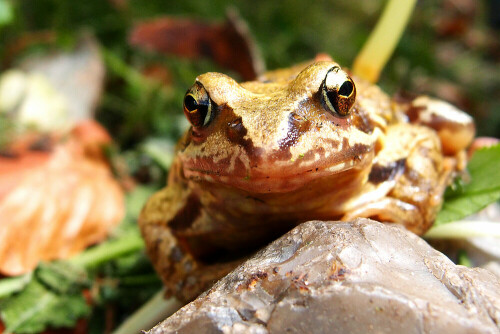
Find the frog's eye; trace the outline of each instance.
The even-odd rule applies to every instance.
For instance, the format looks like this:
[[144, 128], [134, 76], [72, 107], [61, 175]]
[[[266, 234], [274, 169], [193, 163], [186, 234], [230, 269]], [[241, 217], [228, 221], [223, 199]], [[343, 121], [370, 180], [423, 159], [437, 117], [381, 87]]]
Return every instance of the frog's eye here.
[[210, 98], [207, 92], [201, 84], [197, 83], [189, 89], [184, 98], [184, 113], [186, 117], [193, 127], [198, 128], [208, 125], [212, 117], [212, 103]]
[[327, 109], [339, 116], [344, 117], [348, 115], [355, 101], [356, 95], [356, 89], [353, 81], [348, 75], [337, 66], [335, 66], [328, 72], [322, 85], [322, 99], [323, 103]]

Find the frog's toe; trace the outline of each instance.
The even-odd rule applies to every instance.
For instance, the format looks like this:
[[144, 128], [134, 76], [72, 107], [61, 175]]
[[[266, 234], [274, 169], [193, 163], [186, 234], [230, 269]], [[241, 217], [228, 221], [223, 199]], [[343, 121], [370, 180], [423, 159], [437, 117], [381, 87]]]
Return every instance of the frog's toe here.
[[405, 226], [409, 230], [419, 235], [424, 234], [430, 227], [432, 223], [427, 221], [417, 206], [400, 200], [395, 198], [386, 197], [376, 201], [368, 203], [346, 213], [341, 220], [346, 221], [350, 221], [356, 218], [371, 218], [383, 222], [399, 223]]
[[441, 142], [443, 151], [447, 155], [453, 155], [467, 148], [471, 143], [475, 134], [475, 125], [472, 117], [449, 103], [444, 101], [426, 96], [420, 96], [411, 101], [406, 109], [406, 113], [412, 123], [422, 124], [431, 128], [437, 132]]

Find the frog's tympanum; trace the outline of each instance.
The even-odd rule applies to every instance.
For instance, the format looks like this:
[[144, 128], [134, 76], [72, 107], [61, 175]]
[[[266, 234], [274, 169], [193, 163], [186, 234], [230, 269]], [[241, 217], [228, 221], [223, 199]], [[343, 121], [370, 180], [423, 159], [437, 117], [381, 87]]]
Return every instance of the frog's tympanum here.
[[239, 83], [224, 74], [208, 73], [199, 76], [184, 97], [184, 114], [192, 125], [178, 144], [177, 154], [169, 175], [168, 186], [155, 194], [145, 205], [140, 218], [140, 225], [146, 241], [148, 253], [166, 285], [168, 293], [184, 300], [192, 299], [212, 282], [228, 272], [238, 261], [299, 223], [311, 220], [350, 220], [356, 217], [369, 217], [380, 221], [398, 223], [421, 235], [431, 226], [442, 203], [442, 195], [454, 174], [463, 170], [465, 163], [464, 149], [469, 145], [474, 135], [474, 125], [471, 118], [447, 103], [423, 96], [411, 100], [391, 99], [378, 87], [351, 75], [334, 61], [318, 61], [305, 65], [266, 73], [256, 81]]

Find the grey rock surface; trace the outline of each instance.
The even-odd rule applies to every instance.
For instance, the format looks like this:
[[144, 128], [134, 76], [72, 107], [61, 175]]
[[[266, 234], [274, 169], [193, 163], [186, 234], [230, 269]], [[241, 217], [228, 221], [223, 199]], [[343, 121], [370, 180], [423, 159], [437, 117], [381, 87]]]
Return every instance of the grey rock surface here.
[[207, 292], [152, 329], [149, 333], [401, 333], [500, 333], [500, 281], [490, 272], [483, 269], [472, 269], [455, 265], [445, 256], [432, 248], [422, 239], [398, 226], [383, 224], [366, 219], [360, 219], [353, 222], [327, 222], [313, 221], [302, 224], [274, 242], [219, 281]]

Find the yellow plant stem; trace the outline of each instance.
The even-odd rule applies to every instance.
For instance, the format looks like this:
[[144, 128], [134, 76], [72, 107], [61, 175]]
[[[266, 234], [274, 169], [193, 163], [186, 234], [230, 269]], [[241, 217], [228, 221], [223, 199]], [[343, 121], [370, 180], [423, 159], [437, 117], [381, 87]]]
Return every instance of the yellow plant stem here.
[[417, 0], [389, 0], [376, 26], [365, 44], [355, 60], [353, 66], [353, 73], [373, 83], [378, 81], [380, 74], [393, 52], [407, 24]]

